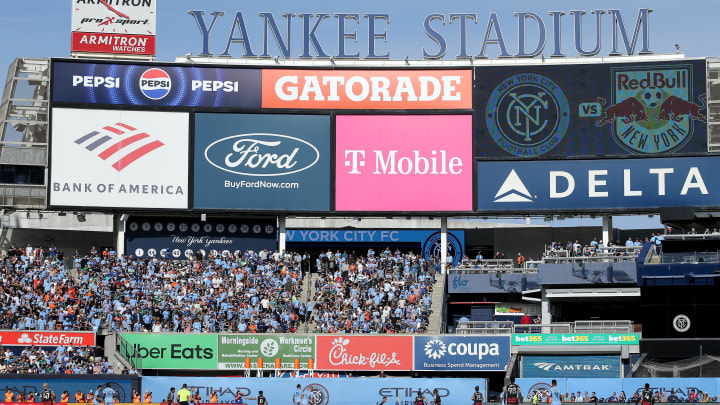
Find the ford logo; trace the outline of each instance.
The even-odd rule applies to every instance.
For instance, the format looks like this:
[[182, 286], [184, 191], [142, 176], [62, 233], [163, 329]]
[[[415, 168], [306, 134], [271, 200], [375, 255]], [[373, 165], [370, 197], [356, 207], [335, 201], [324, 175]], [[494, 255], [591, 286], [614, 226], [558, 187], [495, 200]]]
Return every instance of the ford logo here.
[[218, 140], [210, 144], [205, 150], [205, 157], [208, 162], [219, 169], [231, 173], [249, 176], [281, 176], [301, 172], [308, 169], [316, 164], [320, 158], [320, 154], [317, 148], [307, 141], [286, 135], [266, 133], [250, 133], [230, 136]]

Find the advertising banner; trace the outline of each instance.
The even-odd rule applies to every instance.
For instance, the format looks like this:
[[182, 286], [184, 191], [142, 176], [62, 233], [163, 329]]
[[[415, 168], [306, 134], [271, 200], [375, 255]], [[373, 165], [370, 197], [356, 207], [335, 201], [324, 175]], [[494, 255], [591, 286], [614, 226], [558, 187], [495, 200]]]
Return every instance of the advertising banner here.
[[336, 211], [391, 212], [472, 211], [472, 160], [471, 117], [467, 115], [456, 115], [372, 116], [336, 116]]
[[262, 108], [318, 109], [399, 109], [403, 110], [424, 109], [472, 109], [472, 70], [308, 70], [263, 69], [262, 82]]
[[413, 336], [405, 336], [373, 335], [369, 336], [347, 335], [339, 335], [335, 336], [316, 336], [317, 365], [316, 369], [321, 370], [374, 371], [411, 371], [413, 364]]
[[315, 337], [304, 335], [245, 335], [218, 335], [218, 369], [243, 369], [245, 365], [245, 359], [250, 358], [252, 367], [257, 368], [258, 358], [263, 358], [264, 368], [275, 369], [275, 359], [280, 358], [283, 369], [295, 369], [294, 360], [299, 359], [301, 368], [308, 369], [308, 360], [315, 359]]
[[131, 217], [126, 224], [126, 246], [127, 252], [137, 258], [164, 257], [176, 260], [186, 260], [194, 257], [199, 251], [205, 258], [209, 254], [227, 256], [232, 254], [236, 257], [242, 252], [249, 250], [257, 252], [264, 249], [274, 252], [277, 248], [277, 236], [276, 221], [272, 219], [249, 219], [219, 220], [212, 217], [203, 223], [198, 217], [191, 218], [173, 217]]
[[122, 110], [92, 110], [53, 108], [52, 112], [51, 137], [50, 182], [50, 205], [57, 206], [145, 208], [184, 209], [188, 208], [188, 113], [126, 111]]
[[720, 176], [715, 175], [720, 161], [720, 156], [706, 157], [661, 158], [651, 159], [606, 159], [590, 160], [477, 162], [478, 211], [498, 211], [531, 212], [539, 210], [589, 210], [606, 209], [610, 210], [635, 209], [657, 211], [658, 207], [682, 206], [705, 207], [720, 207]]
[[615, 333], [607, 334], [594, 333], [590, 334], [516, 334], [512, 335], [512, 345], [596, 345], [639, 345], [641, 336], [637, 333]]
[[330, 165], [331, 159], [330, 136], [330, 116], [321, 115], [220, 114], [219, 114], [195, 114], [194, 208], [242, 210], [285, 211], [330, 211]]
[[538, 275], [534, 273], [512, 274], [514, 273], [496, 273], [492, 274], [452, 274], [448, 275], [448, 293], [518, 293], [528, 290], [535, 290], [540, 288], [538, 281]]
[[261, 69], [249, 69], [149, 64], [122, 64], [53, 60], [52, 67], [52, 84], [51, 99], [53, 103], [85, 103], [115, 105], [239, 108], [249, 108], [260, 107], [261, 101], [260, 85]]
[[546, 285], [561, 284], [565, 285], [582, 284], [610, 284], [619, 283], [636, 284], [637, 280], [637, 267], [635, 261], [631, 262], [607, 263], [546, 263], [538, 266], [538, 280], [541, 285]]
[[9, 388], [16, 397], [21, 393], [27, 398], [27, 394], [34, 394], [36, 400], [35, 404], [40, 403], [39, 395], [43, 390], [43, 384], [48, 383], [50, 389], [56, 393], [58, 403], [63, 392], [67, 391], [73, 395], [79, 390], [85, 394], [96, 390], [98, 385], [109, 386], [117, 393], [119, 402], [132, 402], [132, 389], [140, 389], [140, 380], [138, 376], [108, 375], [88, 375], [44, 374], [40, 375], [18, 374], [3, 374], [0, 378], [0, 385], [4, 395]]
[[155, 55], [156, 11], [156, 0], [110, 1], [98, 1], [72, 0], [72, 17], [71, 52], [79, 52], [146, 55]]
[[510, 359], [511, 346], [509, 336], [414, 336], [414, 370], [457, 371], [505, 371]]
[[126, 358], [140, 358], [142, 369], [168, 369], [191, 370], [212, 370], [217, 369], [217, 334], [196, 334], [176, 333], [172, 334], [142, 333], [124, 333], [120, 336], [127, 342], [128, 346], [121, 345], [121, 354]]
[[75, 347], [82, 346], [95, 346], [96, 342], [96, 337], [94, 332], [49, 331], [10, 331], [4, 330], [0, 332], [0, 346], [71, 346]]
[[475, 81], [476, 135], [477, 156], [481, 158], [526, 157], [550, 157], [636, 155], [663, 155], [677, 153], [707, 153], [706, 98], [705, 60], [679, 60], [658, 62], [524, 66], [478, 67]]
[[432, 393], [436, 388], [443, 403], [450, 404], [466, 403], [477, 385], [481, 392], [486, 395], [486, 380], [481, 378], [466, 379], [462, 378], [357, 378], [329, 379], [307, 378], [298, 379], [272, 378], [196, 377], [165, 377], [143, 376], [143, 389], [148, 389], [156, 394], [169, 392], [170, 387], [180, 387], [187, 382], [189, 388], [195, 388], [203, 399], [208, 398], [213, 390], [217, 393], [219, 403], [233, 403], [235, 394], [239, 391], [243, 397], [256, 397], [261, 389], [269, 404], [285, 404], [292, 403], [297, 384], [301, 385], [300, 392], [310, 398], [309, 403], [315, 405], [355, 405], [361, 403], [377, 403], [387, 396], [387, 404], [412, 405], [419, 389], [427, 403], [432, 403]]
[[[286, 242], [291, 243], [300, 243], [319, 244], [323, 247], [332, 247], [334, 243], [343, 244], [368, 243], [377, 243], [383, 247], [385, 243], [394, 243], [417, 242], [426, 260], [432, 257], [440, 257], [440, 232], [433, 230], [401, 230], [369, 229], [365, 230], [355, 229], [351, 230], [333, 229], [294, 229], [286, 231]], [[464, 256], [464, 230], [456, 230], [448, 232], [448, 254], [447, 258], [448, 262], [457, 265]]]
[[568, 377], [593, 378], [611, 378], [622, 377], [622, 364], [619, 356], [522, 356], [521, 361], [521, 377], [545, 378]]

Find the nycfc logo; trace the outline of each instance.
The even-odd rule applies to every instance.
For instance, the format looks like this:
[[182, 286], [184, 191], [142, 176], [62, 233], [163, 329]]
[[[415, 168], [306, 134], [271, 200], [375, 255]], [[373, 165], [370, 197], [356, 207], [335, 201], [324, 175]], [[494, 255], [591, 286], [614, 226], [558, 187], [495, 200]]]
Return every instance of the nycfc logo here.
[[[426, 258], [436, 257], [439, 259], [441, 256], [441, 245], [440, 232], [435, 232], [429, 236], [423, 245], [423, 256]], [[463, 253], [463, 249], [462, 245], [455, 235], [448, 233], [447, 244], [448, 251], [447, 253], [448, 263], [455, 265], [462, 257]]]
[[673, 326], [676, 331], [679, 332], [683, 333], [688, 331], [689, 330], [691, 326], [691, 322], [689, 317], [683, 314], [681, 314], [676, 316], [673, 320]]
[[329, 402], [329, 391], [323, 386], [316, 383], [307, 385], [302, 391], [302, 394], [309, 399], [309, 405], [327, 405]]
[[154, 100], [160, 100], [168, 95], [172, 87], [172, 82], [170, 77], [164, 70], [157, 68], [152, 68], [147, 70], [141, 75], [139, 83], [140, 91], [148, 98]]
[[543, 75], [532, 73], [521, 73], [509, 77], [494, 88], [486, 105], [485, 117], [488, 134], [501, 149], [514, 156], [542, 156], [559, 145], [566, 135], [570, 122], [570, 109], [568, 100], [563, 91], [554, 81]]
[[424, 348], [425, 355], [432, 359], [436, 360], [441, 358], [445, 355], [446, 351], [446, 346], [440, 339], [434, 338], [427, 342]]

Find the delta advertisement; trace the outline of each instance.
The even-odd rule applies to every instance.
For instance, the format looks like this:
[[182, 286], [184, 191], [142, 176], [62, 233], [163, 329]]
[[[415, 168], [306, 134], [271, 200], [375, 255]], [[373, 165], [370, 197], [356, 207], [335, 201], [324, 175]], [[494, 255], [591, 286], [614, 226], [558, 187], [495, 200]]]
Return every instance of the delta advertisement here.
[[653, 156], [680, 153], [706, 154], [707, 150], [706, 68], [704, 59], [633, 63], [486, 67], [477, 68], [474, 97], [476, 109], [475, 127], [476, 155], [481, 158], [524, 157], [551, 157], [637, 155]]
[[[369, 243], [374, 243], [383, 248], [385, 243], [395, 243], [413, 242], [419, 244], [423, 257], [427, 260], [434, 257], [438, 259], [441, 255], [441, 247], [440, 232], [433, 230], [402, 230], [380, 229], [355, 229], [351, 230], [333, 229], [294, 229], [286, 231], [286, 241], [293, 246], [303, 246], [307, 244], [320, 245], [325, 248], [331, 247], [335, 244], [354, 244], [361, 243], [364, 248]], [[456, 266], [464, 256], [465, 240], [463, 230], [448, 231], [447, 244], [447, 261]]]
[[512, 335], [512, 344], [517, 345], [532, 346], [547, 345], [640, 345], [640, 335], [637, 333], [617, 333], [603, 334], [599, 333], [583, 334], [554, 334], [516, 334]]
[[404, 110], [425, 109], [472, 109], [472, 70], [300, 70], [264, 69], [262, 80], [262, 108], [323, 109], [398, 109]]
[[403, 336], [394, 335], [376, 336], [342, 335], [324, 336], [326, 335], [316, 336], [317, 354], [317, 370], [340, 371], [413, 371], [413, 337], [409, 335]]
[[268, 404], [284, 404], [292, 402], [299, 383], [301, 394], [310, 398], [309, 404], [320, 405], [355, 405], [359, 403], [380, 403], [383, 397], [387, 397], [387, 404], [412, 405], [420, 390], [427, 403], [431, 403], [433, 391], [437, 390], [443, 403], [455, 404], [466, 403], [478, 385], [481, 393], [486, 394], [486, 380], [482, 378], [465, 379], [459, 378], [352, 378], [334, 379], [302, 378], [298, 379], [253, 377], [247, 378], [219, 377], [165, 377], [145, 376], [143, 380], [143, 389], [148, 389], [155, 394], [166, 393], [173, 387], [179, 388], [184, 384], [197, 390], [202, 399], [209, 398], [213, 390], [217, 393], [219, 403], [233, 403], [236, 393], [240, 393], [245, 399], [256, 397], [262, 390]]
[[69, 346], [77, 347], [84, 346], [95, 346], [96, 342], [95, 332], [46, 331], [10, 331], [4, 330], [0, 332], [0, 346], [47, 346], [45, 347]]
[[657, 211], [658, 207], [690, 206], [699, 208], [720, 206], [720, 176], [716, 175], [720, 160], [718, 156], [673, 158], [572, 160], [554, 161], [512, 161], [496, 162], [482, 161], [477, 163], [478, 211], [491, 211], [533, 212], [540, 210], [572, 210], [576, 211], [604, 209], [611, 210], [632, 209]]
[[98, 1], [72, 0], [72, 15], [71, 52], [115, 54], [155, 55], [156, 11], [156, 0], [110, 1]]
[[51, 99], [53, 103], [85, 103], [115, 105], [237, 108], [255, 108], [261, 106], [261, 69], [248, 69], [150, 64], [118, 64], [98, 62], [85, 62], [61, 60], [52, 60], [52, 84]]
[[96, 110], [53, 108], [51, 127], [51, 150], [49, 190], [49, 206], [82, 207], [188, 209], [188, 149], [189, 113], [151, 112], [116, 110]]
[[140, 378], [136, 375], [132, 376], [118, 375], [88, 375], [46, 374], [32, 376], [27, 374], [3, 374], [0, 380], [0, 386], [4, 394], [10, 389], [16, 396], [21, 393], [27, 398], [28, 394], [33, 394], [38, 402], [39, 395], [43, 390], [43, 384], [47, 382], [50, 390], [55, 392], [59, 401], [61, 393], [68, 391], [72, 395], [79, 390], [84, 394], [97, 389], [98, 385], [108, 386], [117, 392], [117, 402], [132, 403], [132, 389], [140, 390]]
[[510, 336], [414, 336], [415, 349], [414, 354], [414, 370], [451, 371], [505, 371], [510, 361]]
[[211, 218], [204, 222], [197, 217], [192, 218], [170, 217], [130, 217], [126, 224], [126, 246], [127, 252], [137, 258], [165, 257], [174, 260], [182, 260], [193, 259], [198, 252], [204, 257], [210, 255], [227, 257], [231, 255], [237, 257], [247, 250], [259, 251], [265, 249], [272, 251], [277, 250], [277, 231], [275, 219], [247, 219], [219, 220]]
[[386, 116], [369, 115], [365, 116], [336, 116], [335, 210], [340, 211], [381, 212], [404, 212], [471, 211], [473, 202], [472, 191], [472, 117], [468, 115], [436, 115]]
[[527, 290], [536, 290], [540, 288], [538, 281], [538, 275], [534, 273], [494, 273], [490, 274], [448, 274], [448, 293], [520, 293]]
[[265, 335], [261, 334], [251, 335], [218, 335], [218, 369], [243, 369], [245, 365], [245, 359], [250, 359], [252, 368], [258, 368], [258, 358], [263, 358], [264, 368], [275, 369], [275, 359], [281, 359], [281, 365], [283, 369], [295, 369], [295, 359], [299, 360], [300, 368], [308, 369], [308, 361], [315, 358], [315, 337], [306, 335]]
[[[581, 392], [582, 395], [594, 392], [598, 398], [608, 399], [614, 394], [619, 395], [623, 390], [626, 394], [627, 398], [631, 398], [637, 391], [638, 395], [644, 388], [646, 382], [654, 392], [664, 392], [669, 395], [672, 390], [680, 398], [687, 399], [691, 390], [707, 392], [712, 398], [720, 392], [720, 386], [718, 378], [561, 378], [557, 377], [557, 384], [561, 392], [574, 393]], [[534, 391], [547, 392], [551, 385], [552, 378], [519, 378], [515, 381], [521, 388], [524, 396], [530, 395]]]
[[331, 142], [330, 137], [330, 117], [325, 115], [218, 114], [195, 114], [194, 204], [195, 208], [241, 210], [314, 211], [330, 211]]
[[555, 378], [559, 377], [572, 378], [613, 378], [622, 377], [622, 366], [620, 356], [527, 356], [523, 355], [521, 359], [521, 376], [527, 378]]

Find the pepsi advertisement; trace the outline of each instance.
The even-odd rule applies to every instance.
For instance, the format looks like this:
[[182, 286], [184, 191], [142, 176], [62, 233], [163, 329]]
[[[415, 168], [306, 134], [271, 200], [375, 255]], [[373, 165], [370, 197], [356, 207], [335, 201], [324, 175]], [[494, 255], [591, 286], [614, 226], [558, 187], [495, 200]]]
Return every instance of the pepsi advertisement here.
[[483, 67], [476, 68], [474, 92], [476, 156], [480, 158], [518, 158], [633, 155], [654, 156], [678, 153], [689, 154], [707, 153], [706, 69], [704, 60], [683, 59], [676, 61], [633, 63]]
[[622, 377], [622, 366], [620, 357], [616, 355], [594, 356], [536, 356], [522, 356], [521, 361], [521, 376], [525, 378], [554, 378], [558, 377], [573, 378], [613, 378]]
[[720, 178], [717, 174], [717, 169], [720, 165], [720, 156], [631, 159], [570, 160], [556, 161], [543, 160], [527, 161], [481, 161], [477, 163], [478, 211], [494, 211], [531, 212], [553, 210], [566, 211], [635, 209], [639, 211], [657, 211], [658, 207], [690, 206], [700, 208], [711, 208], [720, 206]]
[[505, 371], [510, 359], [511, 348], [509, 336], [458, 336], [445, 335], [441, 336], [414, 336], [414, 370], [431, 371]]
[[126, 252], [136, 258], [143, 259], [156, 257], [174, 260], [185, 260], [194, 258], [199, 252], [204, 257], [210, 255], [227, 257], [231, 255], [236, 257], [246, 250], [259, 251], [265, 249], [272, 251], [277, 250], [277, 228], [275, 219], [237, 219], [233, 220], [208, 218], [206, 222], [197, 217], [130, 217], [126, 224]]
[[237, 108], [259, 108], [261, 104], [261, 69], [248, 69], [146, 64], [121, 64], [59, 61], [54, 60], [52, 66], [52, 81], [51, 102], [56, 103], [84, 103], [118, 105]]
[[325, 115], [223, 114], [195, 114], [194, 208], [211, 209], [279, 211], [303, 211], [326, 212], [330, 210], [330, 117]]

